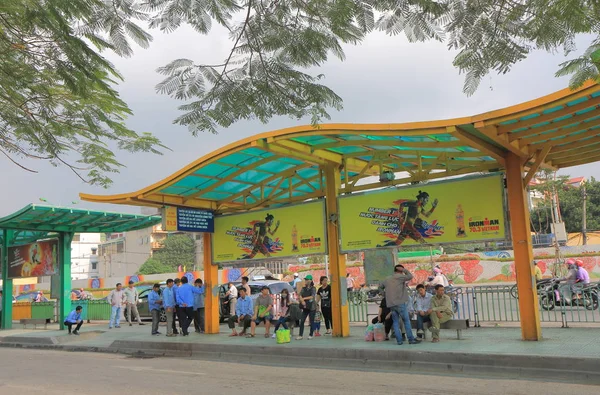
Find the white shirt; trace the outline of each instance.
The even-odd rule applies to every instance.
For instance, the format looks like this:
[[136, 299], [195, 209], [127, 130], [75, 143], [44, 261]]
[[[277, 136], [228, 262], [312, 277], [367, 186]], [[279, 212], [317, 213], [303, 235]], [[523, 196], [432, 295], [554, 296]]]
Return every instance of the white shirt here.
[[230, 293], [229, 297], [230, 299], [239, 297], [238, 296], [238, 291], [237, 289], [234, 285], [230, 287], [229, 292]]
[[119, 307], [122, 305], [125, 300], [124, 290], [118, 291], [116, 289], [111, 291], [107, 299], [111, 305]]
[[350, 289], [350, 288], [354, 288], [353, 279], [351, 277], [347, 277], [346, 280], [347, 284], [347, 288]]

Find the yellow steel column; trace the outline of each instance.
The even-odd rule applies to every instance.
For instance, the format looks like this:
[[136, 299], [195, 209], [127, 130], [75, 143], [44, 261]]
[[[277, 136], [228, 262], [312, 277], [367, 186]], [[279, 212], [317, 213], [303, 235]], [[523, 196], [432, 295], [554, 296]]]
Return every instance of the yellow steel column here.
[[340, 172], [337, 166], [329, 165], [323, 168], [325, 177], [326, 189], [326, 208], [327, 238], [332, 291], [331, 299], [332, 301], [332, 315], [333, 335], [339, 337], [345, 337], [349, 336], [349, 323], [346, 282], [346, 264], [345, 255], [339, 253], [339, 229], [338, 194], [341, 183], [341, 179]]
[[524, 170], [520, 157], [512, 153], [508, 153], [506, 157], [506, 170], [507, 186], [510, 220], [516, 272], [522, 335], [523, 340], [541, 340], [541, 333], [539, 307], [534, 272], [529, 209], [527, 205], [526, 190], [523, 181]]
[[212, 238], [210, 233], [204, 233], [203, 236], [204, 260], [204, 274], [205, 296], [205, 333], [210, 334], [218, 334], [220, 330], [219, 324], [220, 308], [218, 276], [218, 266], [212, 264]]

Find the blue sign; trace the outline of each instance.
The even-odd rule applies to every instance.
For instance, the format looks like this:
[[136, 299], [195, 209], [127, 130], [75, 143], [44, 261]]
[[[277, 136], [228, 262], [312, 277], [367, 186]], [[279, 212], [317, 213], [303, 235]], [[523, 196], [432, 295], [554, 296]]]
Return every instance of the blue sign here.
[[206, 210], [202, 210], [183, 208], [177, 208], [177, 230], [181, 231], [192, 232], [214, 233], [214, 216], [213, 212]]

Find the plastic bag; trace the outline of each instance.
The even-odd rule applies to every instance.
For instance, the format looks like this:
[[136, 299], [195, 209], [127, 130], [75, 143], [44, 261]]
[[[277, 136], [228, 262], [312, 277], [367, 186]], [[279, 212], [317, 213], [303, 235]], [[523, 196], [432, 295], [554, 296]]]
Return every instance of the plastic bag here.
[[369, 325], [365, 333], [365, 341], [374, 341], [374, 329], [373, 325]]
[[290, 343], [291, 339], [290, 330], [288, 329], [279, 329], [276, 333], [276, 338], [277, 344], [279, 344]]
[[376, 323], [378, 324], [374, 324], [373, 329], [374, 337], [374, 341], [379, 342], [384, 341], [385, 339], [385, 332], [384, 325], [380, 323]]

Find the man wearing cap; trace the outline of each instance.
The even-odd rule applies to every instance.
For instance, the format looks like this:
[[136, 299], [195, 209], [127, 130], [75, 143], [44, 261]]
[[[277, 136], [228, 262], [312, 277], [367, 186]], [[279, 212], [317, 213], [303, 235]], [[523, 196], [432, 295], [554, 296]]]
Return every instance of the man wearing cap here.
[[260, 295], [257, 298], [254, 304], [254, 309], [251, 326], [251, 332], [250, 337], [254, 337], [256, 325], [259, 325], [262, 321], [265, 325], [265, 333], [264, 337], [267, 338], [271, 335], [269, 334], [271, 322], [273, 305], [273, 301], [270, 295], [268, 286], [262, 286]]
[[307, 275], [305, 278], [305, 284], [299, 294], [299, 300], [302, 310], [302, 315], [300, 325], [299, 335], [295, 340], [303, 340], [304, 324], [308, 316], [309, 320], [310, 330], [308, 340], [312, 339], [314, 331], [314, 324], [316, 308], [316, 290], [313, 283], [312, 275]]
[[411, 322], [408, 315], [408, 302], [409, 298], [406, 285], [414, 276], [402, 265], [396, 265], [394, 269], [394, 274], [388, 278], [380, 285], [380, 289], [385, 292], [386, 302], [392, 313], [393, 327], [396, 339], [398, 345], [403, 345], [399, 322], [401, 317], [404, 323], [406, 334], [410, 344], [419, 344], [412, 333]]
[[132, 326], [132, 311], [135, 316], [139, 325], [145, 325], [141, 321], [140, 315], [137, 308], [137, 305], [139, 301], [139, 295], [137, 290], [134, 286], [134, 282], [129, 280], [128, 284], [128, 288], [125, 289], [124, 293], [126, 301], [127, 317], [127, 321], [129, 324], [129, 326]]

